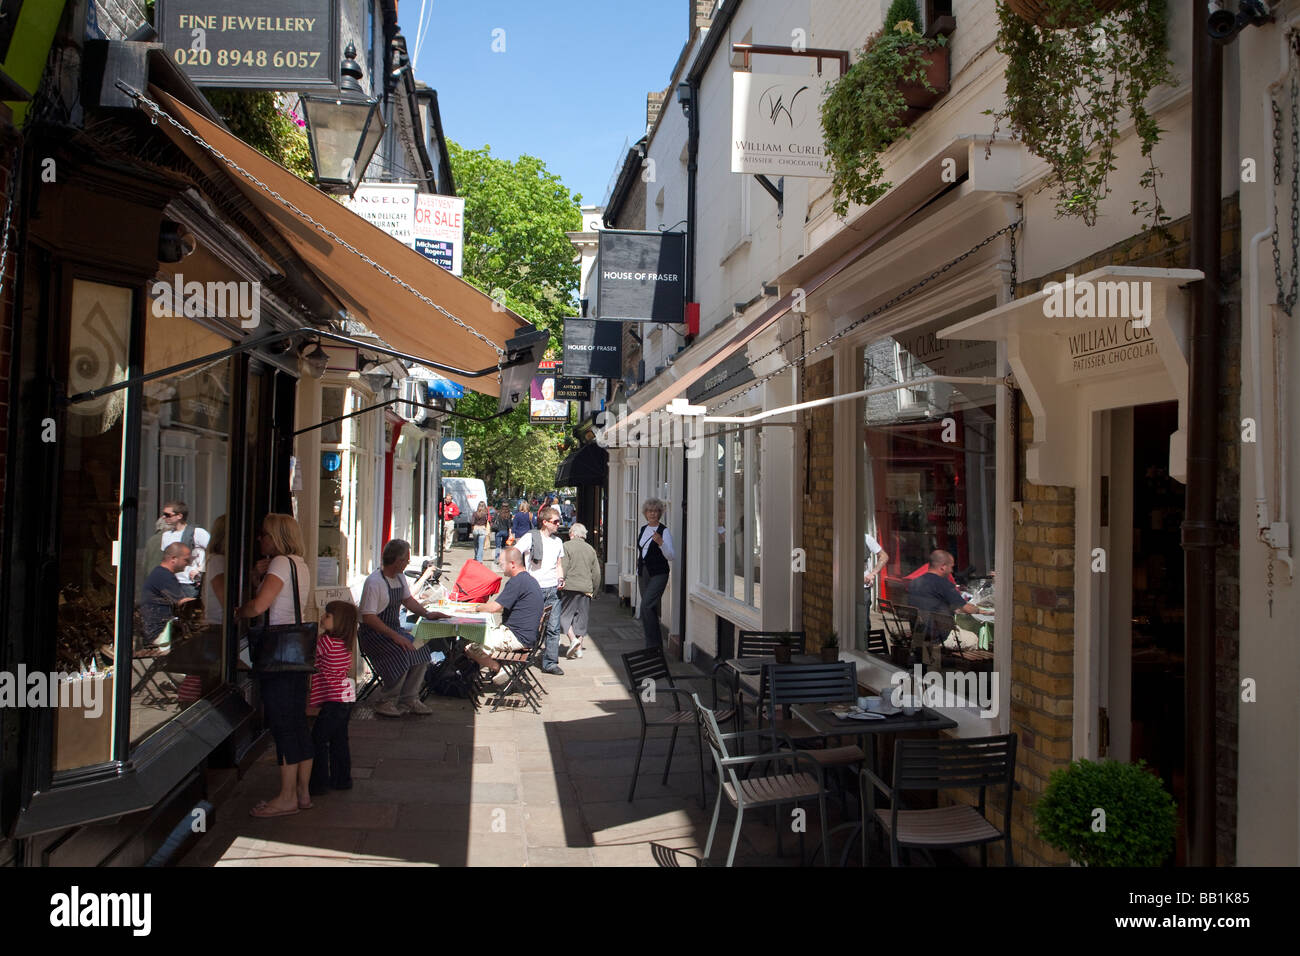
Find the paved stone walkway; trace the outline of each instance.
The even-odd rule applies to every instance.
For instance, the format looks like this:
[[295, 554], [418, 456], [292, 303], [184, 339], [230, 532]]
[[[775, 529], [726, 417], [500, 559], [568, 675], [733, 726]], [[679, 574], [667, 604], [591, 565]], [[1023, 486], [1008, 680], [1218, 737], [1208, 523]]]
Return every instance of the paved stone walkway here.
[[[647, 744], [635, 802], [626, 801], [640, 724], [635, 704], [625, 684], [620, 654], [642, 647], [640, 624], [608, 594], [593, 603], [591, 644], [582, 659], [562, 662], [565, 676], [541, 676], [547, 691], [541, 715], [514, 709], [474, 713], [468, 701], [430, 696], [434, 715], [387, 720], [358, 704], [350, 728], [355, 788], [314, 798], [314, 808], [281, 819], [250, 818], [251, 806], [275, 793], [279, 778], [272, 747], [226, 795], [209, 830], [182, 863], [193, 866], [365, 866], [376, 865], [525, 866], [695, 866], [701, 854], [715, 795], [710, 779], [708, 813], [700, 807], [698, 762], [693, 731], [680, 734], [667, 786], [660, 784], [668, 732], [655, 730]], [[797, 865], [797, 839], [785, 838], [786, 857], [776, 857], [771, 812], [748, 815], [736, 863]], [[713, 861], [724, 860], [735, 812], [724, 806]], [[815, 804], [808, 814], [810, 830], [817, 831]]]

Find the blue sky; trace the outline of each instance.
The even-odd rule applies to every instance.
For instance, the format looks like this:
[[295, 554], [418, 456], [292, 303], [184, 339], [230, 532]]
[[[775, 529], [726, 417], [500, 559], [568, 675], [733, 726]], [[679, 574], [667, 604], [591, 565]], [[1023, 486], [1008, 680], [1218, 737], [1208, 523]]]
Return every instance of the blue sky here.
[[[644, 132], [646, 92], [664, 88], [687, 36], [689, 0], [479, 0], [426, 0], [426, 16], [431, 21], [416, 63], [416, 77], [437, 90], [445, 135], [460, 145], [475, 148], [490, 144], [493, 155], [514, 159], [523, 152], [539, 157], [586, 203], [601, 202], [625, 137], [634, 143]], [[401, 0], [398, 18], [410, 52], [414, 58], [421, 0]], [[493, 52], [494, 29], [504, 30], [505, 52]]]

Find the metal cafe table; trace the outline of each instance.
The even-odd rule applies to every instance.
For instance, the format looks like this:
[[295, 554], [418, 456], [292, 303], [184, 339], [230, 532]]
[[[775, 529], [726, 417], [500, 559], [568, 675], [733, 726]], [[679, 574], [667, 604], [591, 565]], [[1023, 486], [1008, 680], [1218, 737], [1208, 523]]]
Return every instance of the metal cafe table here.
[[[792, 706], [792, 713], [825, 741], [837, 737], [856, 736], [867, 757], [869, 768], [877, 773], [875, 735], [917, 731], [927, 731], [935, 733], [958, 726], [954, 720], [930, 708], [922, 707], [919, 713], [908, 715], [898, 709], [894, 714], [869, 717], [842, 717], [837, 714], [850, 713], [850, 708], [815, 704], [804, 704]], [[841, 824], [831, 831], [831, 837], [837, 829], [852, 828], [841, 855], [841, 866], [845, 863], [863, 823], [859, 820], [851, 824]], [[888, 701], [888, 694], [881, 695]]]

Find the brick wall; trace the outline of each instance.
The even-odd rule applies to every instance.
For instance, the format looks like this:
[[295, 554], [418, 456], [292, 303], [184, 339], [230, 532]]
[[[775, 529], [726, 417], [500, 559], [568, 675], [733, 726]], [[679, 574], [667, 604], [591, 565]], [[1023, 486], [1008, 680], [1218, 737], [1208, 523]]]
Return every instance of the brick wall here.
[[714, 0], [688, 0], [689, 6], [689, 21], [688, 36], [693, 34], [696, 29], [710, 27], [711, 17], [714, 4]]
[[656, 92], [654, 91], [647, 93], [646, 116], [646, 127], [647, 131], [652, 129], [659, 116], [662, 111], [665, 100], [668, 94], [668, 90], [666, 90]]
[[[1067, 765], [1071, 757], [1074, 627], [1073, 557], [1075, 513], [1073, 489], [1025, 484], [1024, 522], [1014, 526], [1012, 685], [1011, 724], [1020, 737], [1017, 778], [1024, 789], [1013, 813], [1014, 844], [1019, 863], [1064, 863], [1064, 857], [1035, 838], [1031, 810], [1053, 768]], [[1216, 629], [1216, 689], [1217, 863], [1230, 866], [1235, 859], [1238, 713], [1240, 429], [1240, 212], [1235, 195], [1224, 201], [1222, 211], [1221, 309], [1218, 322], [1220, 395], [1217, 506], [1219, 541], [1216, 551], [1217, 610]], [[1106, 265], [1186, 269], [1190, 263], [1190, 218], [1171, 223], [1166, 237], [1147, 232], [1102, 250], [1056, 273], [1020, 283], [1017, 297], [1035, 292], [1049, 279], [1063, 280], [1066, 272], [1080, 275]], [[1032, 416], [1022, 402], [1019, 455], [1032, 439]]]
[[[834, 457], [833, 434], [834, 406], [825, 406], [802, 413], [803, 439], [811, 444], [802, 521], [796, 543], [806, 554], [806, 567], [802, 579], [803, 626], [807, 633], [810, 651], [820, 646], [821, 640], [833, 629], [833, 532], [834, 496], [833, 479]], [[832, 396], [834, 361], [825, 360], [807, 368], [803, 401]], [[801, 444], [795, 451], [800, 459], [807, 453]]]

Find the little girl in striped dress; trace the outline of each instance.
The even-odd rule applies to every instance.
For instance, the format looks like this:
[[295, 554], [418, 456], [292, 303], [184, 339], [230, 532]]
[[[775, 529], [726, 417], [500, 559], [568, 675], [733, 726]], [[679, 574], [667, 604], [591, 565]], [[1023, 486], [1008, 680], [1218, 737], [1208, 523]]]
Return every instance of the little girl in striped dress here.
[[320, 708], [312, 732], [315, 754], [309, 788], [312, 795], [322, 794], [331, 789], [346, 790], [352, 787], [348, 724], [355, 697], [355, 684], [351, 675], [354, 650], [357, 638], [358, 614], [356, 606], [346, 601], [329, 602], [320, 621], [316, 657], [317, 670], [312, 678], [309, 708]]

